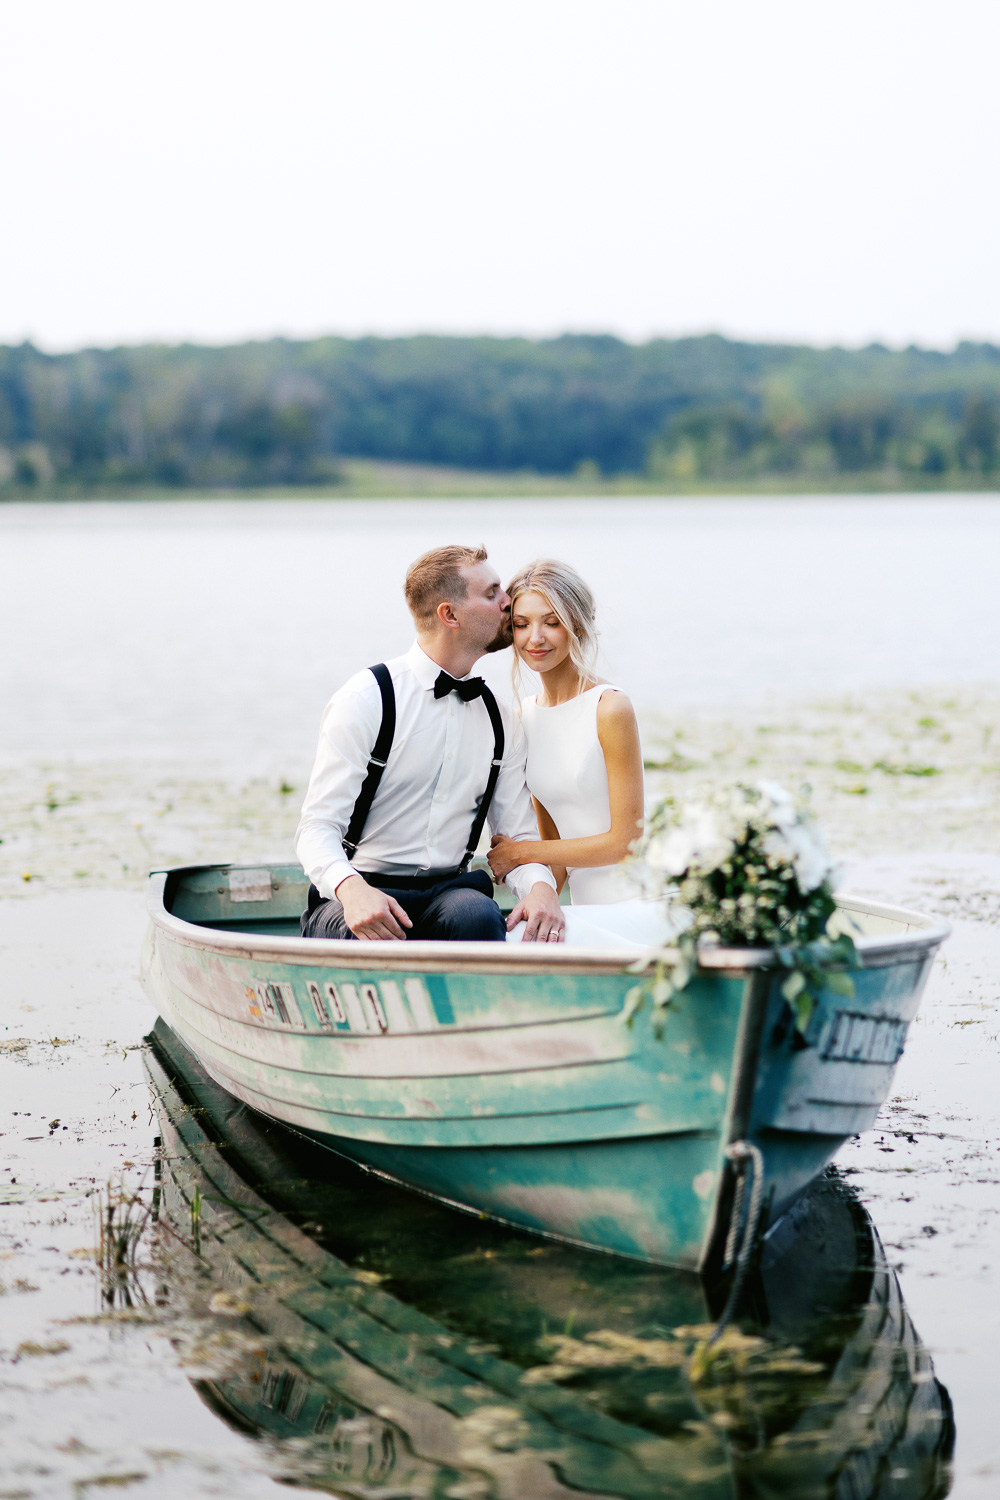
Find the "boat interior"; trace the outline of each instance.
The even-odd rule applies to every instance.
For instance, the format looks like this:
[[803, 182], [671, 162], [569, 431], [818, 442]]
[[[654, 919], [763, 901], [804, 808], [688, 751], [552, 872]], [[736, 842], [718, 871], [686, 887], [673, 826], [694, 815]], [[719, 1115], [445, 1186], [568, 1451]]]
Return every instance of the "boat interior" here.
[[[164, 898], [165, 907], [175, 917], [208, 929], [261, 935], [300, 936], [300, 915], [306, 908], [309, 882], [301, 866], [294, 864], [194, 867], [168, 872]], [[494, 895], [502, 910], [512, 909], [513, 899], [507, 888], [494, 886]], [[473, 867], [489, 871], [484, 861], [476, 861]]]
[[[174, 917], [207, 929], [258, 935], [298, 937], [300, 916], [307, 903], [308, 880], [298, 863], [248, 866], [226, 865], [188, 867], [166, 871], [164, 906]], [[911, 931], [935, 927], [932, 919], [847, 895], [838, 900], [838, 910], [831, 924], [831, 933], [847, 932], [857, 939], [900, 937]], [[506, 886], [494, 887], [494, 896], [502, 910], [510, 910], [514, 899]], [[473, 868], [489, 869], [484, 861], [475, 861]], [[568, 900], [568, 889], [561, 899]]]

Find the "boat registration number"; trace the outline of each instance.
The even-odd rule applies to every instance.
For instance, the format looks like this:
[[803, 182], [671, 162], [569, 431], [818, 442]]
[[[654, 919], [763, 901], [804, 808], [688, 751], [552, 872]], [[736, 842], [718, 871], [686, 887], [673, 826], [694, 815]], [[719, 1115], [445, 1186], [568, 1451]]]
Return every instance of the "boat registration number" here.
[[393, 980], [359, 983], [306, 981], [304, 996], [299, 996], [290, 982], [260, 981], [246, 987], [245, 993], [250, 1015], [256, 1020], [277, 1022], [279, 1026], [310, 1030], [318, 1025], [325, 1032], [343, 1029], [351, 1033], [376, 1034], [431, 1031], [438, 1023], [426, 986], [420, 978], [410, 977], [400, 984]]
[[821, 1056], [825, 1060], [887, 1065], [897, 1062], [903, 1051], [907, 1030], [907, 1022], [895, 1017], [881, 1017], [845, 1010], [835, 1012]]

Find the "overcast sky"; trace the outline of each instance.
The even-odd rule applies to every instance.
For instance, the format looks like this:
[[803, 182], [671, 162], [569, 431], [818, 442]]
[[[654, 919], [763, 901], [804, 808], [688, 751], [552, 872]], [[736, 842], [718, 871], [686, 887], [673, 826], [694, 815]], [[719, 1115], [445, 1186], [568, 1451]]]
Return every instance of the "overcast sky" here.
[[998, 187], [1000, 7], [995, 0], [506, 0], [10, 0], [0, 10], [0, 342], [30, 338], [49, 350], [155, 339], [225, 341], [278, 334], [611, 331], [632, 339], [713, 330], [747, 338], [950, 346], [958, 337], [1000, 339], [1000, 193]]

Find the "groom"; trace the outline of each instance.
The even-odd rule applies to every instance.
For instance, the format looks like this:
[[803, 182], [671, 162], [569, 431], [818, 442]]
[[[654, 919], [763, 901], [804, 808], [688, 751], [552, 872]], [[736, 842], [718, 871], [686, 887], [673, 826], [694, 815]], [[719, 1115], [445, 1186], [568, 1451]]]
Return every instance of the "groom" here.
[[[446, 547], [427, 552], [408, 569], [404, 594], [416, 626], [417, 640], [406, 655], [357, 674], [333, 696], [324, 714], [317, 754], [296, 837], [296, 852], [312, 883], [301, 927], [304, 937], [374, 940], [421, 938], [504, 941], [507, 928], [487, 873], [467, 869], [485, 825], [516, 840], [539, 838], [525, 778], [525, 744], [519, 722], [470, 669], [482, 655], [509, 645], [509, 599], [483, 548]], [[525, 920], [525, 941], [562, 941], [565, 926], [551, 870], [538, 864], [511, 869], [505, 880], [518, 900], [508, 925]]]

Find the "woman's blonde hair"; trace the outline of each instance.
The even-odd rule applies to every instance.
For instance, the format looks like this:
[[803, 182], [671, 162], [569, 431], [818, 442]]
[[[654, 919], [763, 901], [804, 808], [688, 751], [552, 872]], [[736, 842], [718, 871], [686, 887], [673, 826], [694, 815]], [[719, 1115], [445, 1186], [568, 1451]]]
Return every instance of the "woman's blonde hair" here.
[[[514, 614], [517, 597], [531, 591], [540, 594], [568, 633], [570, 658], [583, 680], [595, 679], [598, 653], [598, 634], [595, 618], [596, 612], [593, 594], [580, 575], [569, 565], [558, 560], [538, 559], [521, 568], [507, 585], [507, 592], [511, 599], [511, 619]], [[520, 684], [520, 658], [515, 650], [513, 660], [513, 676], [516, 689]]]

